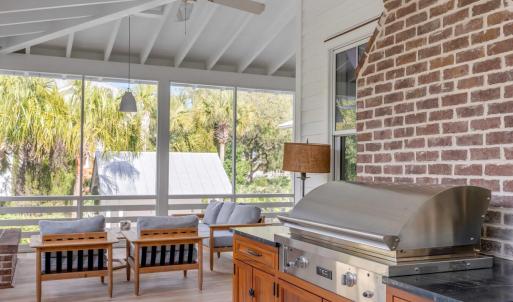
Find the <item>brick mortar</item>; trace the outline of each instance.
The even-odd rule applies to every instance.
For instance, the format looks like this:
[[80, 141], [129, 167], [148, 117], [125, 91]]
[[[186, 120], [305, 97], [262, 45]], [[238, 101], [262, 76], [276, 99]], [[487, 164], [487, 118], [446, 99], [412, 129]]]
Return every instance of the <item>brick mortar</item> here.
[[[362, 181], [422, 182], [429, 181], [437, 183], [456, 181], [461, 181], [466, 184], [485, 185], [495, 189], [489, 213], [492, 218], [483, 225], [483, 248], [486, 252], [513, 259], [513, 173], [507, 165], [513, 165], [513, 47], [507, 48], [499, 43], [513, 39], [513, 2], [489, 0], [479, 0], [460, 8], [462, 0], [436, 1], [419, 10], [420, 3], [430, 3], [426, 0], [385, 0], [385, 11], [380, 19], [375, 36], [358, 68], [358, 94], [363, 96], [357, 98], [357, 127], [358, 143], [357, 176]], [[431, 13], [433, 9], [452, 1], [454, 6], [433, 17]], [[447, 25], [444, 19], [462, 10], [468, 17], [451, 20], [457, 22]], [[428, 146], [429, 142], [438, 138], [450, 140], [450, 146]], [[385, 149], [386, 143], [400, 144], [400, 149]], [[407, 50], [407, 45], [419, 40], [425, 41]], [[508, 15], [510, 20], [501, 20], [496, 17], [500, 14]], [[454, 95], [465, 93], [463, 99], [448, 98]], [[463, 160], [453, 160], [462, 155], [457, 151], [466, 153]], [[443, 165], [441, 171], [432, 170], [436, 165]], [[427, 54], [431, 50], [430, 56], [419, 59], [420, 54]], [[400, 2], [399, 6], [387, 11], [387, 7], [391, 7]], [[427, 27], [438, 21], [440, 26]], [[402, 17], [396, 18], [398, 12], [405, 13]], [[428, 156], [418, 153], [434, 152]], [[418, 35], [419, 28], [427, 29]], [[439, 115], [440, 120], [429, 120]], [[404, 40], [397, 43], [398, 35]], [[473, 16], [474, 11], [484, 13]], [[384, 31], [393, 31], [388, 36]], [[413, 3], [414, 9], [407, 10]], [[433, 52], [432, 47], [440, 48]], [[425, 13], [427, 18], [419, 17]], [[490, 84], [494, 79], [497, 83]]]

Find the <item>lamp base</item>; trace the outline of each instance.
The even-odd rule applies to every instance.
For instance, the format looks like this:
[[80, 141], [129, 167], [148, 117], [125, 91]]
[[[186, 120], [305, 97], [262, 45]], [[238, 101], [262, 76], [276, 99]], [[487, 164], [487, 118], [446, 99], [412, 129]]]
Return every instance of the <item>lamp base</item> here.
[[299, 177], [297, 178], [301, 180], [302, 184], [301, 189], [302, 187], [302, 197], [306, 196], [305, 195], [305, 183], [306, 179], [310, 177], [307, 177], [306, 172], [301, 172]]

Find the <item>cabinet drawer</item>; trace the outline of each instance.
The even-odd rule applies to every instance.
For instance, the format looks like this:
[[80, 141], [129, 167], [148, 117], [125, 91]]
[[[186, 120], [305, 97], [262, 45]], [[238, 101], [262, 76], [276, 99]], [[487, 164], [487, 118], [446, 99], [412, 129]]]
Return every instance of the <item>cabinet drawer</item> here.
[[234, 238], [234, 258], [243, 261], [252, 265], [258, 267], [274, 271], [278, 269], [278, 252], [277, 248], [273, 247], [235, 235]]

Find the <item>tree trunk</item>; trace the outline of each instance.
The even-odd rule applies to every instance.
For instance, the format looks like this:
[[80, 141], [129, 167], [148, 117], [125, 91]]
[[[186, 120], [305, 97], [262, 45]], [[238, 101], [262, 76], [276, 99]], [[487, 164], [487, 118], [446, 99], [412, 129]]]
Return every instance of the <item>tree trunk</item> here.
[[29, 150], [25, 145], [19, 155], [21, 163], [18, 169], [17, 175], [16, 175], [15, 179], [14, 190], [15, 196], [20, 196], [25, 194], [26, 177], [27, 163], [28, 165], [29, 155]]
[[224, 165], [225, 155], [225, 143], [219, 143], [219, 156], [222, 164]]
[[76, 166], [75, 173], [75, 182], [74, 186], [73, 193], [75, 196], [79, 196], [80, 195], [81, 183], [80, 185], [81, 166], [81, 158], [80, 154], [77, 154], [75, 157]]

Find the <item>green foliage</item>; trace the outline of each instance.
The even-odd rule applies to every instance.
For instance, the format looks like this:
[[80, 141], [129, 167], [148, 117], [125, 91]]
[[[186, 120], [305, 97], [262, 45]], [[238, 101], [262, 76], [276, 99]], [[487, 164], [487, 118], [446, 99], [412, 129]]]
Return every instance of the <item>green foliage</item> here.
[[[10, 171], [10, 195], [78, 195], [80, 168], [80, 122], [82, 82], [77, 80], [60, 80], [48, 78], [13, 76], [0, 76], [0, 168], [2, 172]], [[156, 150], [156, 87], [152, 85], [136, 85], [134, 92], [142, 109], [136, 115], [129, 115], [119, 112], [118, 108], [122, 90], [114, 90], [86, 81], [85, 86], [84, 147], [84, 160], [93, 162], [96, 150], [128, 150], [136, 152], [143, 150]], [[89, 183], [88, 179], [84, 178], [85, 183]]]
[[[292, 190], [290, 178], [281, 174], [281, 164], [283, 153], [283, 143], [292, 140], [292, 129], [280, 127], [281, 124], [292, 120], [292, 98], [290, 94], [284, 94], [255, 91], [239, 90], [237, 97], [237, 145], [236, 164], [237, 168], [236, 183], [238, 193], [288, 193]], [[170, 149], [176, 152], [218, 152], [220, 157], [223, 161], [225, 170], [230, 178], [232, 174], [233, 90], [203, 87], [197, 88], [185, 86], [175, 86], [172, 89], [171, 102]]]

